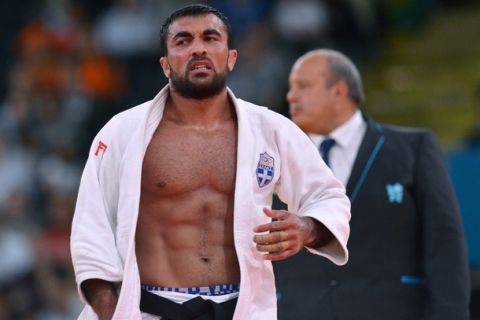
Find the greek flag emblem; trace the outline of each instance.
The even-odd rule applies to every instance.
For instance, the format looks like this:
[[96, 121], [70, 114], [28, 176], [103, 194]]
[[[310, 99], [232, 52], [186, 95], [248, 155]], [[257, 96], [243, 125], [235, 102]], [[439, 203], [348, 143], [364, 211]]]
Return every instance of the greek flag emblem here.
[[274, 158], [270, 156], [267, 152], [265, 152], [260, 154], [260, 156], [256, 171], [256, 175], [258, 184], [260, 188], [261, 188], [267, 185], [273, 180], [274, 174]]

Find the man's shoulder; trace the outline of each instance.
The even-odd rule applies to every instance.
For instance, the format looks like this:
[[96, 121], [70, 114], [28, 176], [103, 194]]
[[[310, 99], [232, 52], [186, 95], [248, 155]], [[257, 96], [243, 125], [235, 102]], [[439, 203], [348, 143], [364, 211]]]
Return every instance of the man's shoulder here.
[[427, 146], [433, 146], [438, 147], [437, 139], [434, 133], [431, 129], [425, 128], [402, 126], [390, 124], [379, 124], [382, 128], [385, 137], [385, 141], [386, 145], [390, 145], [398, 147], [404, 146], [405, 148], [414, 150], [418, 151]]
[[129, 108], [123, 111], [118, 113], [113, 117], [112, 117], [111, 121], [129, 122], [133, 122], [144, 116], [147, 111], [149, 106], [152, 101], [150, 100]]
[[381, 124], [385, 131], [391, 133], [391, 134], [408, 135], [422, 135], [427, 134], [432, 131], [431, 130], [426, 128], [414, 127], [403, 126], [391, 124]]
[[391, 124], [380, 124], [383, 130], [384, 134], [388, 137], [397, 137], [400, 139], [421, 139], [427, 136], [432, 136], [434, 135], [432, 130], [427, 128], [402, 126]]
[[249, 118], [250, 117], [256, 118], [262, 121], [273, 122], [273, 123], [284, 122], [293, 124], [293, 122], [289, 119], [283, 115], [279, 113], [268, 108], [269, 107], [259, 105], [237, 98], [237, 103], [241, 106], [242, 110], [249, 114]]

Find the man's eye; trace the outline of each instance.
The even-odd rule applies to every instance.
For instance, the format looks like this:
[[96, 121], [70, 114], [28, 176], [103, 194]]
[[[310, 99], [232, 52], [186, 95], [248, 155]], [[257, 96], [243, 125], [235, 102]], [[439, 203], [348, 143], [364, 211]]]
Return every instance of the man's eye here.
[[310, 83], [300, 82], [302, 83], [298, 83], [298, 87], [301, 89], [305, 89], [311, 87], [311, 84]]

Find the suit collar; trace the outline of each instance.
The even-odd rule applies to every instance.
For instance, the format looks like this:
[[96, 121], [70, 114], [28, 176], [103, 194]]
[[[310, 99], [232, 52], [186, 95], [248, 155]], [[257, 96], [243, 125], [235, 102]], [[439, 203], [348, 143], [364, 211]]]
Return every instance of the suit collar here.
[[376, 158], [377, 153], [378, 153], [383, 145], [384, 138], [381, 126], [375, 122], [365, 114], [361, 114], [367, 124], [367, 129], [364, 137], [356, 157], [354, 163], [346, 188], [347, 194], [352, 202], [355, 200], [357, 194], [363, 183], [370, 168], [373, 164]]

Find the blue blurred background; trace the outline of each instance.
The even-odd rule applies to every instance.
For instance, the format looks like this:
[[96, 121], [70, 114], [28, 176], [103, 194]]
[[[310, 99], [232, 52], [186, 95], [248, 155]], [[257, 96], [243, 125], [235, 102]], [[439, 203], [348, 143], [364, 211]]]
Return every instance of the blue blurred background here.
[[[75, 319], [81, 307], [76, 291], [69, 251], [69, 233], [79, 180], [90, 143], [96, 133], [113, 114], [152, 98], [166, 82], [158, 63], [159, 56], [158, 33], [163, 20], [174, 10], [195, 1], [165, 0], [39, 0], [35, 1], [1, 0], [0, 8], [0, 319]], [[288, 72], [295, 59], [307, 50], [319, 47], [339, 49], [352, 58], [363, 74], [367, 98], [364, 108], [377, 120], [403, 125], [426, 127], [434, 130], [445, 153], [445, 159], [460, 202], [466, 233], [472, 277], [472, 319], [480, 319], [480, 216], [478, 200], [480, 191], [480, 2], [465, 0], [233, 0], [229, 1], [197, 1], [215, 6], [227, 14], [233, 25], [235, 46], [239, 51], [239, 61], [228, 83], [238, 97], [263, 105], [287, 116], [286, 95]]]

